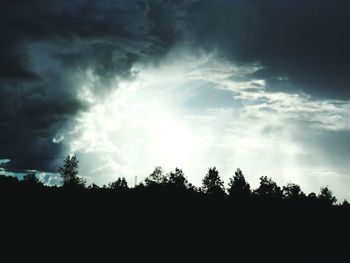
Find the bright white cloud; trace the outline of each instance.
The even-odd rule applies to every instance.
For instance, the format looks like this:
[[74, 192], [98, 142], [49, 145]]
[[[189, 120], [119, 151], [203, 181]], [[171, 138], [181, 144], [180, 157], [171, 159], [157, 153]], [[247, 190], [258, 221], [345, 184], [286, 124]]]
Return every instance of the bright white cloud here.
[[[310, 178], [306, 174], [311, 171], [309, 166], [300, 167], [300, 159], [311, 154], [304, 141], [297, 139], [302, 133], [322, 130], [335, 131], [350, 129], [350, 102], [327, 100], [317, 100], [303, 93], [294, 94], [270, 91], [263, 79], [251, 79], [250, 75], [261, 68], [257, 63], [247, 66], [238, 66], [220, 59], [214, 54], [191, 54], [184, 53], [171, 54], [157, 65], [135, 64], [132, 70], [132, 77], [128, 80], [116, 78], [114, 82], [108, 84], [111, 92], [104, 97], [95, 97], [94, 90], [101, 84], [91, 72], [87, 72], [79, 84], [81, 86], [80, 99], [91, 104], [90, 110], [81, 114], [78, 118], [76, 127], [61, 136], [69, 139], [70, 152], [80, 153], [82, 172], [88, 180], [103, 183], [125, 175], [131, 184], [136, 174], [141, 179], [148, 175], [156, 165], [161, 165], [166, 171], [177, 167], [183, 168], [192, 183], [200, 184], [203, 177], [209, 167], [216, 165], [226, 181], [238, 166], [242, 168], [251, 183], [256, 186], [260, 176], [272, 176], [279, 184], [284, 184], [291, 180], [302, 185], [308, 185], [309, 190], [318, 191], [310, 185]], [[216, 94], [225, 94], [225, 97], [213, 97], [213, 105], [198, 102], [202, 93], [207, 99]], [[331, 173], [336, 171], [333, 166], [322, 167]], [[307, 131], [300, 131], [301, 127], [306, 127]], [[222, 99], [229, 101], [224, 106]]]

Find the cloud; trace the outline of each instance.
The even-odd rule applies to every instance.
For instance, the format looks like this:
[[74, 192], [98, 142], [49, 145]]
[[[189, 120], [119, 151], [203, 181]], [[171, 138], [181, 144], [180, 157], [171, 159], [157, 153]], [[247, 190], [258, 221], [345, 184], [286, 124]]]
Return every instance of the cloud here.
[[61, 185], [62, 181], [62, 178], [56, 173], [51, 173], [36, 171], [38, 173], [36, 173], [39, 180], [46, 185], [49, 186]]
[[11, 161], [8, 159], [0, 159], [0, 166], [1, 166]]
[[346, 72], [349, 67], [349, 51], [348, 47], [350, 43], [349, 28], [345, 26], [350, 19], [346, 11], [350, 7], [350, 3], [343, 1], [305, 1], [298, 3], [292, 0], [282, 1], [259, 1], [255, 0], [241, 1], [227, 1], [223, 0], [215, 1], [205, 0], [194, 3], [186, 17], [189, 30], [196, 44], [209, 51], [216, 49], [225, 57], [239, 63], [260, 63], [262, 68], [254, 74], [257, 78], [261, 78], [267, 81], [269, 89], [284, 91], [294, 91], [301, 90], [316, 96], [340, 99], [350, 99], [350, 94], [348, 90], [349, 76]]

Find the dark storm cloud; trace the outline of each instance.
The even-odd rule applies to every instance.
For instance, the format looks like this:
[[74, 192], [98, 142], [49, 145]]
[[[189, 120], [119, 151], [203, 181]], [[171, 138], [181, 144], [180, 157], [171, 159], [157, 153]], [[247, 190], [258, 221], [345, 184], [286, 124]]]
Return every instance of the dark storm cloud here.
[[51, 160], [57, 158], [62, 146], [51, 142], [52, 138], [63, 125], [69, 123], [69, 118], [83, 108], [81, 104], [70, 97], [63, 94], [58, 97], [53, 94], [43, 86], [34, 86], [18, 84], [19, 85], [2, 85], [0, 92], [1, 114], [0, 135], [0, 156], [6, 156], [12, 161], [7, 164], [8, 167], [28, 169], [45, 169], [51, 166]]
[[115, 77], [130, 77], [130, 70], [132, 63], [138, 60], [149, 60], [160, 56], [176, 43], [182, 32], [180, 19], [188, 3], [160, 1], [149, 2], [143, 1], [60, 1], [56, 0], [44, 1], [1, 1], [0, 6], [0, 103], [1, 107], [0, 124], [0, 158], [11, 159], [6, 165], [7, 169], [33, 169], [55, 171], [66, 153], [63, 143], [53, 143], [52, 139], [73, 122], [74, 116], [87, 109], [89, 105], [78, 99], [76, 85], [72, 76], [77, 73], [89, 70], [99, 77], [99, 85], [95, 85], [93, 92], [97, 95], [103, 95], [105, 84]]
[[[5, 77], [18, 79], [22, 76], [28, 78], [36, 76], [28, 68], [28, 55], [24, 53], [23, 46], [32, 41], [50, 41], [59, 44], [60, 48], [72, 47], [76, 50], [61, 55], [66, 62], [74, 62], [80, 66], [90, 59], [94, 63], [104, 63], [107, 57], [107, 64], [112, 56], [111, 50], [120, 50], [127, 60], [133, 61], [135, 53], [150, 52], [157, 52], [157, 48], [168, 48], [177, 38], [170, 38], [178, 31], [176, 22], [177, 6], [160, 2], [149, 5], [141, 1], [69, 1], [52, 1], [12, 1], [1, 4], [2, 15], [0, 19], [1, 28], [4, 38], [1, 64], [2, 74]], [[167, 8], [173, 12], [173, 16], [162, 16], [157, 13], [169, 12]], [[107, 65], [103, 69], [109, 71], [112, 65]], [[160, 20], [153, 22], [152, 17]], [[169, 26], [158, 26], [158, 23], [163, 24]], [[168, 46], [161, 46], [164, 42]], [[81, 57], [84, 61], [78, 61]]]
[[350, 1], [334, 1], [316, 0], [302, 1], [282, 0], [278, 1], [272, 0], [260, 1], [256, 0], [240, 1], [221, 0], [217, 1], [203, 0], [193, 5], [187, 22], [197, 43], [209, 51], [216, 47], [222, 55], [239, 63], [258, 62], [265, 68], [256, 73], [256, 77], [266, 78], [269, 88], [289, 91], [299, 89], [318, 96], [350, 99], [349, 85], [350, 77], [348, 73], [350, 69], [350, 17], [348, 13], [350, 6]]

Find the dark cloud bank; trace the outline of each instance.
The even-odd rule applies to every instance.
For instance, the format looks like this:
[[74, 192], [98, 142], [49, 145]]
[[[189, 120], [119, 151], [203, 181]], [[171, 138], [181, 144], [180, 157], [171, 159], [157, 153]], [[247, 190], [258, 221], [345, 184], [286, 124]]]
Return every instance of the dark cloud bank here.
[[[0, 51], [0, 158], [12, 160], [6, 164], [8, 169], [36, 169], [55, 172], [65, 153], [64, 144], [53, 143], [52, 139], [71, 122], [74, 116], [88, 109], [89, 105], [78, 98], [72, 75], [90, 69], [98, 76], [101, 83], [107, 82], [116, 76], [131, 78], [130, 70], [133, 63], [139, 61], [156, 63], [165, 54], [177, 45], [185, 45], [195, 50], [202, 49], [208, 52], [215, 51], [222, 56], [239, 64], [259, 63], [263, 68], [250, 77], [266, 79], [268, 88], [287, 92], [300, 90], [314, 96], [324, 98], [349, 99], [350, 31], [349, 1], [205, 1], [35, 1], [11, 1], [0, 2], [0, 30], [1, 34]], [[107, 92], [101, 86], [93, 91], [102, 95]]]

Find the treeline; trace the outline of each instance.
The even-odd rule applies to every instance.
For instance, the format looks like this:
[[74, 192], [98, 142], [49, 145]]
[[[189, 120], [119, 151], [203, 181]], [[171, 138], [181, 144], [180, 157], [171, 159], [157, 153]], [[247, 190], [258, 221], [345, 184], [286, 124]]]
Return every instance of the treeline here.
[[[119, 178], [115, 181], [101, 187], [94, 184], [88, 185], [78, 174], [78, 161], [76, 156], [68, 156], [59, 170], [62, 180], [62, 186], [45, 186], [31, 171], [21, 181], [14, 177], [0, 176], [0, 253], [30, 255], [68, 255], [87, 256], [152, 255], [178, 256], [190, 253], [194, 255], [228, 255], [246, 259], [250, 257], [258, 258], [260, 263], [262, 256], [279, 256], [282, 262], [292, 255], [315, 256], [322, 259], [328, 255], [347, 255], [349, 251], [347, 242], [342, 241], [350, 236], [350, 211], [348, 202], [337, 204], [336, 199], [328, 187], [321, 188], [320, 193], [305, 194], [298, 185], [290, 183], [283, 187], [278, 186], [271, 178], [261, 177], [259, 186], [255, 189], [251, 188], [240, 169], [236, 170], [226, 188], [216, 167], [208, 169], [200, 187], [194, 186], [188, 182], [183, 171], [179, 168], [166, 174], [159, 166], [143, 181], [133, 187], [129, 187], [125, 178]], [[213, 262], [219, 261], [214, 257]]]
[[177, 168], [169, 173], [165, 173], [161, 167], [156, 167], [152, 173], [143, 181], [131, 188], [124, 177], [120, 177], [115, 181], [101, 187], [95, 184], [87, 185], [85, 180], [78, 176], [78, 158], [74, 155], [66, 158], [62, 166], [58, 170], [62, 179], [62, 186], [46, 186], [36, 177], [35, 172], [29, 172], [20, 181], [16, 177], [0, 176], [0, 187], [9, 189], [21, 187], [27, 189], [37, 190], [45, 188], [49, 189], [60, 188], [72, 191], [83, 191], [99, 192], [106, 191], [124, 193], [136, 193], [161, 194], [165, 195], [174, 194], [183, 194], [216, 200], [229, 200], [237, 205], [258, 202], [268, 204], [279, 204], [286, 203], [290, 205], [304, 205], [330, 207], [334, 206], [343, 207], [350, 207], [350, 205], [345, 199], [341, 204], [337, 204], [337, 200], [330, 189], [326, 186], [321, 188], [319, 194], [313, 193], [305, 194], [297, 184], [289, 183], [285, 186], [281, 187], [276, 184], [272, 179], [265, 176], [260, 177], [260, 184], [258, 188], [252, 189], [239, 168], [235, 171], [233, 176], [229, 180], [228, 187], [225, 188], [224, 183], [220, 177], [219, 172], [215, 167], [209, 168], [207, 173], [203, 179], [201, 187], [194, 186], [193, 184], [189, 183], [184, 173], [181, 169]]

